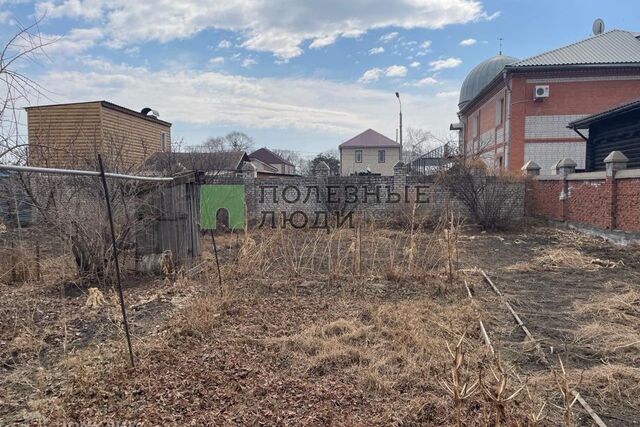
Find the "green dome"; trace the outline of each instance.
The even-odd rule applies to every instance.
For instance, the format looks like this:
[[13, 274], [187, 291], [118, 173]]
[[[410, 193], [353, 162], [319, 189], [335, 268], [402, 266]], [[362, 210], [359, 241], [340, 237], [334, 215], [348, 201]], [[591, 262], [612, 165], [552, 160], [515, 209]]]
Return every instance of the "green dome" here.
[[482, 62], [472, 69], [463, 82], [461, 89], [458, 107], [461, 109], [478, 95], [497, 75], [501, 73], [505, 66], [519, 60], [514, 57], [503, 55], [497, 55]]

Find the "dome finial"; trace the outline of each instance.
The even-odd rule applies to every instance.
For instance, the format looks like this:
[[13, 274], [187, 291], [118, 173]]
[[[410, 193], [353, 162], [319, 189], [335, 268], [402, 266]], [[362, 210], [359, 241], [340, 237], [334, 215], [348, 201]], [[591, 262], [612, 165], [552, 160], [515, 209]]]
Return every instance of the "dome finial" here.
[[503, 38], [501, 37], [498, 38], [499, 42], [499, 55], [502, 55], [502, 44]]

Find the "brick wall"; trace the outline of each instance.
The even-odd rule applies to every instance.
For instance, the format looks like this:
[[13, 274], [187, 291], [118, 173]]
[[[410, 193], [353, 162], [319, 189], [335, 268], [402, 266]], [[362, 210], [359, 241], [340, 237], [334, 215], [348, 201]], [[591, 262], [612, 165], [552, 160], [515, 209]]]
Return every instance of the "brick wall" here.
[[528, 215], [543, 218], [582, 224], [603, 229], [613, 229], [628, 232], [640, 232], [640, 169], [631, 169], [617, 172], [614, 176], [608, 175], [604, 172], [578, 173], [570, 174], [565, 177], [561, 176], [542, 176], [534, 177], [528, 182], [526, 192], [526, 209]]
[[625, 179], [617, 180], [617, 193], [616, 198], [617, 202], [615, 208], [617, 227], [623, 230], [634, 232], [640, 232], [640, 178], [629, 178]]
[[[280, 222], [282, 211], [289, 215], [298, 211], [304, 212], [312, 224], [316, 212], [348, 212], [355, 207], [355, 213], [365, 213], [369, 217], [381, 219], [393, 216], [397, 209], [402, 209], [410, 204], [404, 203], [387, 203], [389, 191], [403, 195], [408, 194], [410, 199], [415, 200], [416, 192], [420, 188], [422, 202], [421, 209], [426, 210], [432, 218], [436, 218], [451, 204], [460, 216], [469, 219], [468, 211], [462, 203], [454, 198], [445, 187], [435, 182], [432, 176], [409, 176], [396, 170], [395, 176], [361, 176], [339, 177], [316, 176], [312, 177], [290, 177], [248, 178], [228, 177], [206, 178], [204, 182], [208, 184], [244, 184], [247, 213], [250, 220], [260, 222], [265, 212], [275, 212], [276, 222]], [[515, 208], [509, 207], [509, 213], [516, 222], [524, 217], [524, 184], [520, 183], [505, 184], [514, 187], [518, 196], [514, 198]], [[344, 203], [345, 197], [345, 189], [350, 186], [357, 187], [358, 205]], [[308, 200], [304, 202], [308, 189], [315, 187], [320, 188], [320, 202], [316, 198], [313, 190]], [[334, 199], [340, 199], [343, 203], [327, 203], [327, 195], [329, 187], [333, 188]], [[373, 194], [375, 188], [379, 188], [379, 201]], [[370, 193], [367, 201], [362, 200], [366, 190]], [[299, 198], [293, 187], [297, 188], [301, 194]], [[286, 190], [288, 201], [284, 200], [283, 195]], [[277, 196], [274, 202], [273, 190]]]
[[539, 216], [550, 219], [561, 221], [563, 220], [562, 202], [559, 199], [563, 189], [563, 182], [559, 180], [553, 180], [543, 181], [533, 180], [527, 184], [526, 199], [526, 207], [528, 215]]

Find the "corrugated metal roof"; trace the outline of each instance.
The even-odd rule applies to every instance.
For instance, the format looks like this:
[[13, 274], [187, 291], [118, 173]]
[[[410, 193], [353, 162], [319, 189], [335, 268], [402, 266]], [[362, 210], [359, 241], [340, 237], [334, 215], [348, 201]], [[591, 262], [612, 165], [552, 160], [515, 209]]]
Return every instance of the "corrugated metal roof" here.
[[250, 161], [245, 151], [227, 151], [225, 152], [199, 153], [197, 152], [157, 152], [151, 155], [145, 162], [145, 167], [148, 169], [163, 172], [174, 172], [177, 170], [186, 170], [191, 171], [196, 170], [208, 172], [227, 171], [234, 171], [239, 170], [242, 161]]
[[367, 129], [367, 130], [339, 145], [339, 148], [366, 148], [373, 147], [371, 148], [380, 147], [399, 147], [399, 144], [391, 139], [371, 129]]
[[640, 42], [636, 33], [615, 29], [604, 33], [599, 34], [569, 45], [556, 49], [510, 64], [505, 68], [514, 69], [522, 67], [588, 65], [609, 65], [640, 64]]

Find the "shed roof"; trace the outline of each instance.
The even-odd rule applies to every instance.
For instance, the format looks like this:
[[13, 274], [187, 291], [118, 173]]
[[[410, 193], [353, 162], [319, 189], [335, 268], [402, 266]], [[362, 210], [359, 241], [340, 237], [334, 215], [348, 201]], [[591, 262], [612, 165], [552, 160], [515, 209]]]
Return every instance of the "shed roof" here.
[[60, 107], [67, 106], [99, 103], [102, 107], [107, 108], [127, 114], [135, 116], [142, 119], [165, 125], [171, 127], [172, 123], [156, 118], [155, 116], [142, 114], [141, 112], [130, 109], [105, 100], [101, 100], [97, 101], [92, 101], [68, 103], [40, 105], [25, 107], [26, 111], [37, 109], [44, 109], [54, 107]]
[[367, 130], [346, 141], [339, 145], [339, 148], [399, 148], [400, 144], [372, 129], [367, 129]]
[[566, 127], [573, 129], [587, 129], [591, 124], [623, 114], [632, 111], [640, 109], [640, 99], [636, 99], [636, 100], [622, 104], [607, 110], [570, 122]]
[[145, 165], [148, 169], [159, 171], [168, 171], [187, 170], [192, 171], [196, 170], [208, 172], [227, 171], [235, 171], [240, 169], [242, 161], [250, 161], [245, 151], [226, 151], [209, 153], [159, 152], [153, 154], [146, 160]]

